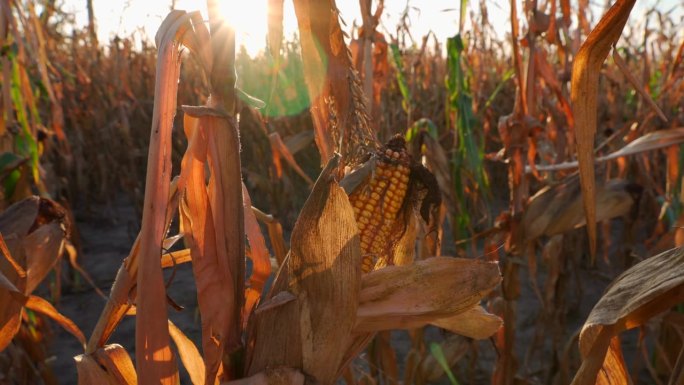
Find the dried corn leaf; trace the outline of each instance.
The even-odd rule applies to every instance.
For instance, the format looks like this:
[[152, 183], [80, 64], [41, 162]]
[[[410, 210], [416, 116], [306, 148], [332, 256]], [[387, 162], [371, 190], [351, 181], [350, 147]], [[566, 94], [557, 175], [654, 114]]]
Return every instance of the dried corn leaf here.
[[207, 154], [207, 140], [205, 131], [200, 127], [198, 119], [185, 115], [184, 120], [184, 128], [188, 141], [188, 148], [182, 161], [181, 180], [178, 185], [185, 190], [185, 196], [180, 203], [180, 219], [182, 231], [186, 233], [193, 262], [193, 271], [196, 282], [198, 301], [202, 322], [202, 345], [206, 369], [205, 380], [212, 384], [221, 365], [221, 359], [231, 324], [230, 306], [236, 306], [231, 301], [233, 288], [230, 275], [226, 276], [220, 268], [218, 246], [205, 178], [205, 165]]
[[354, 332], [359, 333], [393, 329], [416, 328], [441, 319], [446, 319], [471, 310], [482, 298], [499, 284], [501, 277], [497, 264], [468, 259], [444, 257], [435, 257], [407, 266], [391, 266], [375, 271], [364, 276]]
[[71, 320], [57, 311], [52, 304], [42, 298], [32, 295], [27, 297], [23, 305], [29, 309], [47, 316], [56, 322], [75, 337], [76, 337], [85, 350], [86, 341], [85, 337], [76, 324]]
[[592, 310], [581, 331], [579, 343], [583, 362], [573, 381], [574, 385], [585, 384], [623, 384], [628, 382], [627, 376], [616, 336], [619, 332], [640, 326], [651, 318], [679, 303], [684, 302], [684, 249], [676, 248], [645, 260], [629, 269], [616, 278]]
[[[69, 226], [64, 209], [56, 203], [50, 200], [33, 196], [13, 205], [0, 215], [0, 231], [8, 241], [8, 245], [14, 260], [26, 271], [26, 281], [20, 284], [25, 294], [30, 294], [57, 262], [62, 253]], [[8, 274], [7, 269], [3, 268], [3, 273]]]
[[169, 320], [169, 333], [175, 344], [182, 362], [189, 375], [191, 380], [194, 385], [200, 385], [205, 384], [205, 367], [203, 359], [194, 343], [179, 329]]
[[31, 293], [43, 280], [59, 260], [64, 249], [66, 234], [62, 224], [56, 222], [52, 222], [38, 228], [23, 239], [24, 251], [26, 262], [25, 266], [27, 277], [25, 293]]
[[[335, 381], [337, 369], [344, 353], [340, 348], [351, 342], [351, 334], [357, 309], [361, 275], [360, 266], [361, 257], [357, 226], [352, 208], [345, 192], [333, 179], [339, 161], [337, 157], [330, 161], [319, 177], [293, 229], [290, 253], [278, 274], [269, 300], [258, 307], [253, 317], [254, 324], [250, 331], [253, 347], [248, 353], [247, 370], [248, 375], [253, 375], [269, 367], [282, 366], [300, 368], [322, 384], [330, 384]], [[291, 298], [274, 306], [268, 304], [284, 295]]]
[[[636, 202], [636, 198], [641, 191], [641, 187], [622, 180], [612, 180], [607, 182], [597, 190], [597, 209], [596, 220], [601, 221], [616, 217], [625, 215], [629, 212]], [[579, 200], [580, 199], [576, 199], [561, 212], [554, 219], [547, 228], [545, 233], [550, 236], [563, 233], [573, 228], [584, 226], [586, 223], [586, 219], [583, 214]]]
[[106, 369], [107, 373], [115, 378], [118, 385], [134, 385], [138, 384], [135, 369], [129, 355], [122, 346], [115, 344], [111, 344], [99, 349], [94, 352], [94, 356], [98, 361], [100, 365]]
[[571, 97], [576, 126], [575, 130], [580, 178], [584, 200], [584, 209], [587, 220], [587, 229], [589, 237], [591, 255], [595, 256], [596, 246], [596, 212], [594, 162], [594, 143], [597, 121], [597, 101], [600, 69], [611, 48], [619, 38], [633, 6], [636, 0], [618, 0], [603, 16], [582, 45], [574, 60], [571, 84]]
[[253, 211], [258, 220], [266, 224], [272, 249], [276, 259], [278, 266], [282, 265], [288, 252], [288, 248], [285, 243], [281, 224], [271, 215], [265, 213], [254, 207], [252, 207], [252, 211]]
[[17, 234], [17, 237], [22, 237], [26, 235], [34, 224], [39, 212], [41, 198], [35, 196], [31, 196], [12, 205], [0, 214], [0, 231], [4, 236], [6, 238], [12, 234]]
[[[522, 230], [525, 242], [530, 242], [541, 236], [551, 236], [563, 233], [586, 224], [586, 218], [582, 209], [582, 200], [579, 183], [577, 177], [572, 177], [563, 183], [553, 186], [546, 186], [531, 198], [522, 220]], [[641, 191], [641, 186], [618, 179], [614, 179], [601, 184], [597, 189], [596, 198], [597, 205], [596, 220], [601, 221], [628, 214]]]
[[289, 150], [277, 132], [269, 134], [269, 139], [274, 158], [274, 164], [276, 164], [278, 177], [281, 177], [282, 173], [282, 169], [280, 166], [280, 158], [283, 158], [295, 171], [299, 175], [310, 185], [313, 185], [313, 182], [309, 176], [303, 171], [294, 158], [293, 154]]
[[0, 271], [0, 294], [4, 298], [8, 299], [9, 304], [4, 311], [3, 325], [0, 329], [0, 346], [2, 351], [17, 333], [21, 319], [21, 314], [22, 306], [45, 315], [55, 321], [67, 331], [76, 337], [85, 349], [85, 338], [83, 334], [75, 323], [60, 313], [47, 301], [39, 297], [31, 295], [27, 296], [23, 293]]
[[171, 142], [173, 119], [176, 111], [178, 82], [180, 71], [180, 46], [179, 37], [188, 29], [189, 17], [184, 11], [172, 11], [163, 22], [156, 36], [158, 52], [153, 119], [151, 128], [144, 205], [140, 236], [139, 254], [140, 258], [137, 279], [136, 350], [136, 368], [140, 383], [176, 384], [178, 380], [177, 366], [170, 345], [167, 323], [166, 294], [160, 260], [162, 246], [166, 229], [166, 217], [172, 168], [171, 161]]
[[23, 295], [10, 280], [6, 277], [4, 273], [0, 272], [0, 297], [0, 302], [3, 306], [0, 321], [0, 351], [4, 350], [14, 337], [18, 331], [21, 323], [22, 299]]
[[[245, 273], [244, 213], [243, 206], [240, 148], [237, 122], [235, 118], [205, 116], [200, 118], [199, 126], [207, 135], [207, 154], [210, 176], [208, 187], [209, 206], [212, 214], [217, 256], [213, 268], [217, 270], [210, 274], [217, 275], [223, 281], [222, 285], [227, 285], [226, 289], [219, 292], [223, 299], [222, 312], [227, 312], [229, 317], [223, 327], [228, 332], [220, 337], [227, 337], [227, 350], [232, 352], [241, 346], [240, 324], [244, 299]], [[212, 98], [208, 107], [223, 108], [211, 103], [220, 103]]]
[[248, 317], [256, 303], [262, 294], [265, 282], [269, 277], [271, 273], [271, 265], [269, 253], [255, 215], [251, 208], [251, 201], [246, 186], [242, 183], [245, 215], [245, 227], [246, 233], [250, 246], [250, 251], [249, 255], [252, 262], [252, 272], [249, 279], [249, 284], [246, 289], [245, 298], [245, 306], [243, 312], [243, 324], [246, 324]]
[[4, 349], [17, 332], [21, 321], [21, 309], [28, 304], [46, 310], [43, 312], [54, 318], [80, 339], [84, 336], [73, 323], [59, 314], [48, 302], [46, 306], [41, 306], [41, 299], [34, 297], [27, 297], [42, 280], [59, 259], [65, 241], [68, 224], [63, 208], [52, 201], [33, 196], [16, 203], [0, 214], [0, 232], [3, 236], [0, 240], [0, 249], [2, 256], [0, 260], [0, 273], [2, 277], [2, 286], [5, 290], [0, 291], [0, 343], [0, 350]]
[[488, 313], [479, 305], [477, 305], [464, 312], [451, 317], [441, 318], [431, 322], [431, 324], [450, 331], [457, 334], [475, 339], [487, 339], [497, 332], [502, 325], [502, 320], [498, 316]]
[[121, 383], [100, 366], [96, 359], [87, 354], [82, 354], [75, 357], [74, 358], [76, 364], [78, 380], [78, 385], [120, 385]]

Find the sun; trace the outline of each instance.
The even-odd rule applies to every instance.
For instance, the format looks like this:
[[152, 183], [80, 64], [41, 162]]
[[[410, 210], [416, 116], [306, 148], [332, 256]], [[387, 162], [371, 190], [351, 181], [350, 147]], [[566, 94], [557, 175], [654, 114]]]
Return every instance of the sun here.
[[[157, 30], [173, 4], [176, 9], [190, 12], [195, 11], [200, 11], [205, 19], [207, 18], [206, 0], [159, 0], [131, 1], [93, 0], [98, 31], [98, 37], [101, 42], [108, 42], [114, 35], [125, 36], [136, 35], [153, 41]], [[250, 56], [254, 56], [265, 50], [268, 30], [268, 0], [244, 0], [240, 1], [216, 0], [223, 16], [235, 29], [237, 47], [243, 46]], [[81, 0], [65, 0], [66, 6], [76, 15], [77, 23], [83, 25], [87, 24], [87, 16]], [[284, 29], [285, 36], [289, 36], [296, 28], [296, 21], [291, 5], [285, 6]]]
[[222, 14], [226, 20], [236, 30], [236, 41], [237, 47], [243, 46], [250, 56], [254, 56], [265, 50], [266, 46], [266, 38], [268, 31], [268, 9], [267, 0], [249, 0], [235, 1], [217, 0]]

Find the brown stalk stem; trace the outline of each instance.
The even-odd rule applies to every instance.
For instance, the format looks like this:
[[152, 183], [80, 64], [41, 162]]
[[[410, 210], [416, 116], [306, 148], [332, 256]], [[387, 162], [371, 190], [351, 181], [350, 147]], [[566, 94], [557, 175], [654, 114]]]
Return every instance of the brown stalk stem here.
[[371, 12], [371, 0], [360, 0], [360, 4], [363, 20], [363, 69], [364, 73], [363, 78], [363, 89], [368, 101], [366, 108], [369, 115], [372, 113], [372, 108], [373, 104], [369, 101], [373, 98], [373, 68], [372, 45], [372, 41], [371, 39], [374, 34], [375, 27], [373, 23]]
[[97, 47], [98, 45], [98, 41], [96, 31], [97, 28], [95, 22], [95, 18], [93, 4], [93, 0], [87, 0], [88, 26], [88, 32], [92, 46]]
[[527, 98], [524, 85], [523, 72], [522, 70], [523, 64], [518, 42], [518, 28], [519, 30], [517, 14], [516, 0], [511, 0], [511, 38], [513, 50], [515, 71], [516, 75], [516, 81], [518, 85], [518, 95], [519, 99], [515, 106], [515, 114], [519, 116], [528, 114], [527, 107]]
[[[536, 92], [534, 84], [535, 80], [535, 74], [536, 70], [535, 66], [536, 46], [536, 40], [537, 32], [531, 28], [530, 29], [527, 36], [528, 46], [528, 64], [527, 68], [525, 92], [526, 92], [525, 106], [527, 109], [527, 113], [534, 118], [536, 115]], [[537, 11], [537, 0], [532, 0], [530, 6], [530, 8], [527, 13], [528, 19], [528, 26], [534, 23], [534, 16]]]

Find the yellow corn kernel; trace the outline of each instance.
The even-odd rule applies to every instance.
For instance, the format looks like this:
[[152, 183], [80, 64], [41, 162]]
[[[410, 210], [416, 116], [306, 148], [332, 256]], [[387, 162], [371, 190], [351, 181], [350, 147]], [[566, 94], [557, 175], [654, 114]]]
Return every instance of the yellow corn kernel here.
[[360, 242], [362, 258], [362, 272], [368, 272], [375, 268], [392, 263], [390, 254], [397, 237], [396, 229], [401, 227], [395, 226], [396, 221], [401, 218], [398, 214], [402, 207], [406, 195], [410, 172], [409, 164], [410, 158], [405, 150], [395, 151], [398, 147], [394, 145], [392, 149], [388, 148], [382, 150], [375, 154], [376, 159], [375, 168], [366, 182], [358, 186], [350, 195], [350, 200], [354, 208], [354, 212], [360, 233]]

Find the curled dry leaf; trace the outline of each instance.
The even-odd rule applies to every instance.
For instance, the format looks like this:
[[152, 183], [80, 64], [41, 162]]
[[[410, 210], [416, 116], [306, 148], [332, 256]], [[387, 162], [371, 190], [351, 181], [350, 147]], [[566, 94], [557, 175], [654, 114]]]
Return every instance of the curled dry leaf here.
[[333, 178], [337, 170], [339, 156], [330, 161], [319, 177], [293, 229], [290, 252], [278, 274], [268, 299], [277, 299], [284, 291], [290, 300], [283, 301], [280, 306], [268, 306], [268, 300], [263, 305], [272, 308], [261, 311], [258, 306], [251, 322], [246, 366], [248, 375], [254, 375], [274, 366], [284, 366], [298, 368], [311, 375], [323, 385], [335, 382], [337, 369], [344, 353], [340, 348], [349, 342], [356, 315], [361, 278], [359, 237], [353, 210], [346, 194]]
[[[26, 294], [30, 294], [45, 277], [59, 259], [64, 248], [64, 244], [70, 230], [70, 224], [64, 208], [52, 200], [33, 196], [16, 203], [0, 214], [0, 231], [8, 245], [8, 251], [14, 260], [26, 273], [26, 282], [18, 283]], [[13, 275], [4, 265], [1, 270], [11, 279]]]
[[82, 354], [75, 357], [78, 380], [78, 385], [119, 385], [119, 382], [103, 368], [99, 364], [91, 355]]
[[69, 229], [68, 218], [63, 208], [53, 201], [33, 196], [12, 205], [0, 215], [0, 255], [0, 273], [3, 279], [3, 288], [0, 292], [0, 350], [4, 349], [18, 331], [21, 321], [21, 311], [23, 306], [32, 307], [54, 319], [83, 342], [84, 338], [81, 332], [71, 321], [64, 317], [51, 305], [42, 299], [29, 295], [55, 265], [61, 256]]
[[430, 322], [431, 324], [450, 331], [457, 334], [475, 339], [487, 339], [497, 332], [502, 325], [502, 319], [495, 315], [488, 313], [479, 304], [461, 313], [452, 316], [438, 319]]
[[[562, 183], [544, 188], [531, 197], [523, 218], [518, 241], [530, 242], [542, 236], [551, 236], [563, 233], [586, 224], [586, 218], [582, 209], [582, 200], [578, 178], [575, 176]], [[601, 221], [628, 214], [638, 201], [642, 190], [642, 186], [619, 179], [613, 179], [598, 186], [596, 194], [597, 209], [596, 214], [596, 220]]]
[[27, 278], [25, 292], [30, 293], [39, 285], [58, 261], [64, 249], [65, 243], [65, 233], [63, 225], [57, 222], [54, 222], [41, 226], [26, 236], [23, 241]]
[[[497, 264], [469, 259], [442, 257], [435, 257], [407, 266], [389, 266], [364, 276], [354, 332], [359, 333], [395, 329], [417, 328], [435, 322], [451, 327], [450, 317], [454, 317], [462, 313], [467, 313], [481, 321], [483, 313], [474, 308], [482, 298], [494, 289], [501, 281], [501, 275]], [[462, 332], [472, 335], [482, 335], [478, 332], [469, 328], [474, 324], [464, 325]], [[470, 318], [463, 315], [462, 322]], [[497, 329], [489, 328], [493, 333]]]
[[97, 359], [101, 366], [105, 368], [109, 374], [113, 376], [118, 380], [117, 384], [133, 385], [137, 384], [137, 378], [135, 369], [129, 355], [121, 345], [115, 344], [111, 344], [99, 349], [94, 353], [94, 357]]
[[629, 269], [616, 278], [592, 310], [581, 331], [579, 344], [583, 362], [573, 381], [573, 385], [590, 384], [604, 385], [629, 383], [617, 336], [621, 331], [637, 327], [643, 324], [651, 318], [677, 304], [684, 302], [684, 248], [676, 248], [645, 260]]
[[582, 45], [574, 60], [572, 73], [571, 88], [571, 97], [576, 126], [575, 130], [580, 178], [584, 200], [584, 208], [587, 219], [587, 229], [589, 237], [591, 254], [595, 256], [596, 246], [596, 212], [594, 162], [594, 143], [597, 121], [597, 101], [600, 69], [611, 48], [619, 38], [633, 6], [637, 0], [618, 0], [603, 16]]
[[138, 384], [134, 367], [129, 355], [120, 345], [114, 344], [97, 349], [92, 355], [83, 354], [74, 357], [76, 364], [79, 385], [98, 385], [102, 384], [121, 385], [134, 385]]

